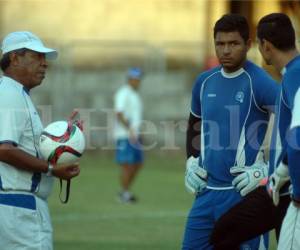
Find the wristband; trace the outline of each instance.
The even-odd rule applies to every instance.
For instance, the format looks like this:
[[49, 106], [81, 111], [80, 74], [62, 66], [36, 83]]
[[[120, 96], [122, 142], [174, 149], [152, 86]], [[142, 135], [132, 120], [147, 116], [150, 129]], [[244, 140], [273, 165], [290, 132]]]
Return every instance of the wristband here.
[[53, 168], [54, 168], [52, 164], [50, 163], [48, 163], [48, 170], [46, 174], [46, 176], [52, 176]]

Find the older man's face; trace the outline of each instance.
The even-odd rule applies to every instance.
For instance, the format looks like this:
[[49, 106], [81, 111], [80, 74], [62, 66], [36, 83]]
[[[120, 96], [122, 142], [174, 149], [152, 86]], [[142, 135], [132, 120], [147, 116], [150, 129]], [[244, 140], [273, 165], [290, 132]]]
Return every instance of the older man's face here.
[[23, 81], [29, 89], [33, 88], [41, 84], [41, 83], [45, 77], [46, 72], [48, 65], [45, 56], [45, 54], [36, 52], [31, 50], [26, 50], [24, 54], [25, 55], [18, 55], [16, 67], [17, 67], [22, 71], [22, 75]]

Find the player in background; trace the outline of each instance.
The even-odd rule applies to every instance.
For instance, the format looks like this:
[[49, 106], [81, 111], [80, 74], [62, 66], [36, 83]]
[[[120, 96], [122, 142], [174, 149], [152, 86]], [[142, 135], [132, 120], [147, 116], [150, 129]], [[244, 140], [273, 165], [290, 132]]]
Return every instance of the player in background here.
[[143, 152], [141, 147], [140, 128], [142, 120], [142, 114], [143, 110], [142, 101], [138, 91], [143, 74], [140, 68], [129, 68], [127, 75], [127, 83], [118, 89], [114, 98], [114, 107], [116, 115], [115, 129], [116, 149], [116, 161], [121, 167], [120, 184], [122, 189], [118, 197], [121, 202], [126, 203], [133, 203], [137, 201], [137, 198], [130, 192], [130, 188], [143, 163]]
[[36, 110], [30, 96], [30, 90], [40, 85], [45, 77], [48, 65], [47, 59], [54, 59], [58, 56], [56, 51], [45, 47], [40, 39], [35, 35], [26, 31], [9, 33], [2, 42], [2, 57], [0, 65], [4, 74], [0, 81], [0, 206], [0, 235], [1, 249], [10, 250], [22, 250], [27, 249], [38, 250], [45, 249], [49, 250], [53, 249], [52, 234], [52, 228], [48, 208], [47, 199], [51, 192], [54, 178], [57, 177], [61, 179], [68, 180], [78, 175], [80, 171], [78, 164], [55, 166], [41, 159], [38, 146], [39, 137], [43, 129], [39, 115]]
[[[247, 21], [244, 17], [237, 14], [227, 14], [217, 21], [214, 28], [214, 37], [216, 54], [221, 64], [220, 66], [203, 73], [197, 78], [192, 91], [191, 111], [188, 124], [187, 137], [187, 157], [185, 181], [186, 188], [196, 195], [193, 205], [187, 220], [182, 248], [184, 250], [196, 250], [213, 249], [209, 241], [215, 223], [221, 215], [233, 206], [241, 201], [245, 195], [259, 186], [261, 180], [267, 175], [268, 170], [264, 160], [262, 146], [264, 140], [270, 113], [273, 109], [278, 91], [278, 86], [263, 69], [247, 60], [247, 53], [250, 47], [249, 30]], [[259, 238], [243, 243], [244, 249], [257, 249], [260, 244], [268, 243]]]
[[[281, 87], [281, 91], [276, 103], [275, 121], [272, 135], [270, 155], [269, 179], [268, 190], [264, 187], [259, 188], [247, 196], [244, 200], [221, 217], [216, 224], [211, 238], [216, 250], [229, 249], [237, 249], [241, 242], [268, 231], [272, 229], [276, 230], [277, 240], [280, 232], [280, 239], [279, 249], [285, 250], [296, 249], [300, 249], [299, 240], [296, 236], [294, 230], [300, 222], [295, 219], [299, 210], [295, 207], [299, 204], [299, 186], [298, 181], [300, 176], [297, 169], [298, 159], [300, 154], [299, 149], [295, 146], [295, 142], [299, 142], [298, 130], [300, 124], [296, 122], [300, 117], [297, 109], [299, 106], [297, 93], [300, 86], [300, 59], [296, 46], [295, 31], [288, 16], [281, 13], [273, 13], [262, 18], [259, 22], [257, 28], [257, 34], [259, 49], [266, 63], [274, 66], [277, 71], [281, 73], [283, 77]], [[280, 230], [281, 225], [290, 201], [288, 189], [289, 183], [289, 168], [293, 185], [298, 185], [292, 194], [294, 201], [290, 208], [286, 217], [285, 226]], [[298, 247], [292, 246], [293, 242]]]

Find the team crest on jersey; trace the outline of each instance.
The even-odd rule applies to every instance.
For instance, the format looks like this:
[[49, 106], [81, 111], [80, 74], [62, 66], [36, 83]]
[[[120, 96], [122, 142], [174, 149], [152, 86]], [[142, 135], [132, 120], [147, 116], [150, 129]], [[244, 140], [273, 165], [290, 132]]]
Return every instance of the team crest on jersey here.
[[237, 93], [235, 97], [235, 100], [241, 103], [243, 103], [244, 99], [244, 93], [241, 91], [237, 92]]

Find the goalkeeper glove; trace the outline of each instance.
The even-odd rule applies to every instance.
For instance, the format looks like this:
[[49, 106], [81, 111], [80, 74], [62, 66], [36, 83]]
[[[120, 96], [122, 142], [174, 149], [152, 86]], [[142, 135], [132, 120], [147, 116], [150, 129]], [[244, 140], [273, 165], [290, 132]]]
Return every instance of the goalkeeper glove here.
[[206, 184], [207, 175], [207, 171], [203, 168], [199, 166], [199, 157], [197, 158], [190, 156], [186, 163], [185, 182], [186, 189], [191, 193], [196, 194], [202, 192], [205, 187], [206, 187], [207, 183]]
[[282, 186], [290, 179], [288, 171], [288, 167], [283, 163], [281, 162], [279, 166], [275, 169], [274, 173], [270, 176], [269, 181], [269, 193], [273, 200], [274, 205], [276, 206], [279, 204], [280, 196], [279, 192]]
[[235, 166], [230, 168], [230, 173], [236, 177], [233, 179], [232, 184], [236, 189], [240, 192], [241, 196], [245, 196], [259, 186], [260, 186], [263, 179], [267, 177], [268, 175], [268, 165], [262, 162], [258, 163], [256, 163], [251, 166]]

